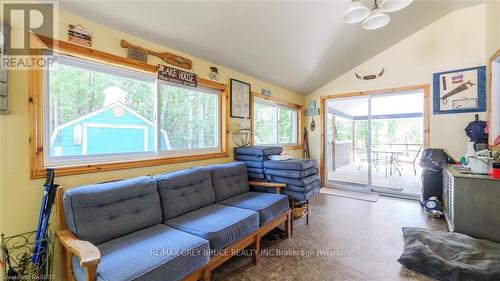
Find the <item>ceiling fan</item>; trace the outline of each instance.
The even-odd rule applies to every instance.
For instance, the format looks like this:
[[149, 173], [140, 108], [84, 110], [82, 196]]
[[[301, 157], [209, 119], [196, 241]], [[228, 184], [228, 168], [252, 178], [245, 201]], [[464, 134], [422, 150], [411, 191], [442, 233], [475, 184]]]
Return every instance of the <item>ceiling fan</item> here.
[[352, 1], [348, 8], [344, 13], [342, 17], [342, 21], [349, 24], [362, 22], [361, 27], [367, 30], [373, 30], [381, 28], [386, 25], [390, 22], [390, 17], [385, 13], [398, 11], [406, 7], [411, 4], [414, 0], [382, 0], [379, 6], [378, 0], [373, 0], [374, 4], [371, 12], [368, 7], [359, 0], [352, 0]]

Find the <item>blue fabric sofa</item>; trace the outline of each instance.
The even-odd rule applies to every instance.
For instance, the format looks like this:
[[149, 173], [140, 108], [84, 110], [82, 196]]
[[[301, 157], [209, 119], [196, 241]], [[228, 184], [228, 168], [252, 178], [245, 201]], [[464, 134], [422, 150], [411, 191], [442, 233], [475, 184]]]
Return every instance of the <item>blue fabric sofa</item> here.
[[[280, 194], [250, 192], [244, 163], [235, 162], [195, 168], [162, 174], [152, 177], [145, 176], [112, 182], [88, 185], [65, 191], [58, 189], [58, 210], [64, 213], [58, 237], [65, 250], [65, 261], [71, 263], [66, 279], [81, 280], [186, 280], [209, 279], [210, 271], [230, 257], [228, 249], [240, 250], [250, 246], [260, 249], [260, 237], [282, 223], [290, 234], [291, 220], [288, 197]], [[258, 254], [253, 258], [256, 264]]]

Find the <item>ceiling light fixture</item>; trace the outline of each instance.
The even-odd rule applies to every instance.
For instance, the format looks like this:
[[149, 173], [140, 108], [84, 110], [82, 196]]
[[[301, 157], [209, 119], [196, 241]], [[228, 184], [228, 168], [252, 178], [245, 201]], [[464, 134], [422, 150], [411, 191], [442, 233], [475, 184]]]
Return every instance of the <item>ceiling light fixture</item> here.
[[390, 17], [382, 11], [379, 7], [377, 3], [377, 0], [375, 0], [374, 8], [372, 10], [369, 16], [364, 20], [361, 27], [367, 30], [373, 30], [381, 28], [386, 25], [390, 22]]
[[393, 12], [398, 11], [406, 7], [411, 4], [413, 0], [383, 0], [381, 4], [380, 5], [380, 9], [384, 11], [385, 12]]
[[383, 0], [379, 7], [377, 0], [373, 0], [374, 2], [373, 8], [371, 11], [363, 4], [361, 0], [352, 0], [352, 1], [348, 8], [342, 16], [342, 21], [345, 23], [355, 23], [362, 22], [362, 28], [369, 30], [373, 30], [381, 28], [389, 23], [391, 19], [385, 12], [392, 12], [400, 10], [406, 7], [411, 4], [414, 0]]
[[352, 1], [348, 8], [344, 13], [342, 17], [342, 21], [345, 23], [357, 23], [362, 21], [367, 18], [370, 13], [370, 11], [361, 1], [357, 0], [352, 0]]

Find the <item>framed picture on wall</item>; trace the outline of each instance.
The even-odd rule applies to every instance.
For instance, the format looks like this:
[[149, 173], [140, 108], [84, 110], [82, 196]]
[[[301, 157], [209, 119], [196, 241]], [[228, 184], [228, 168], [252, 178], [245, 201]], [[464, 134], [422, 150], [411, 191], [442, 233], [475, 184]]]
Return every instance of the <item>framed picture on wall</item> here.
[[454, 113], [477, 112], [486, 111], [486, 66], [480, 66], [471, 68], [461, 69], [437, 73], [433, 74], [433, 110], [434, 114], [447, 114]]
[[245, 118], [250, 119], [250, 103], [251, 85], [247, 83], [234, 79], [230, 79], [230, 117], [237, 118]]

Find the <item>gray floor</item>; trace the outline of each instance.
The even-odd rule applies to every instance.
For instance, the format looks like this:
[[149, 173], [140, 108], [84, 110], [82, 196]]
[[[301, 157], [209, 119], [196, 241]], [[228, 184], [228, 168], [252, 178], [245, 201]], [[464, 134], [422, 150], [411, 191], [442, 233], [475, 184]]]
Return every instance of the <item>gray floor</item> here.
[[[371, 280], [433, 280], [403, 267], [396, 261], [403, 249], [404, 242], [401, 233], [401, 226], [417, 226], [445, 230], [446, 226], [443, 220], [427, 218], [416, 201], [382, 197], [375, 203], [323, 194], [318, 194], [311, 202], [310, 224], [306, 226], [304, 220], [295, 221], [294, 236], [287, 240], [276, 240], [264, 239], [262, 243], [263, 250], [268, 250], [268, 255], [263, 255], [258, 266], [252, 265], [249, 257], [235, 257], [217, 269], [213, 275], [213, 280]], [[300, 252], [292, 253], [293, 249]]]

